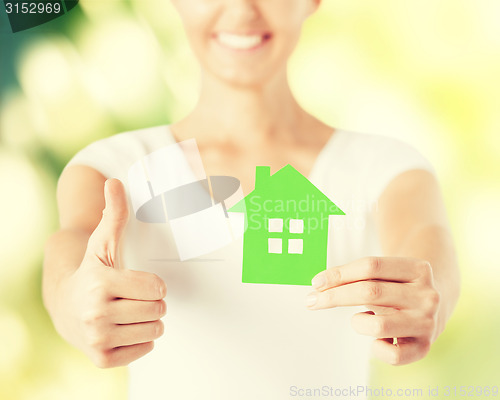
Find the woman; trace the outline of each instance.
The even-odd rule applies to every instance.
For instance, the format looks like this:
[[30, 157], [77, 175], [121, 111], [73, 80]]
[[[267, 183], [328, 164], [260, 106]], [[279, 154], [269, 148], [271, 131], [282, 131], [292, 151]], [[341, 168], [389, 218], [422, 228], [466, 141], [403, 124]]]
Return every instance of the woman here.
[[[172, 0], [182, 18], [189, 40], [202, 68], [202, 83], [198, 104], [186, 118], [171, 125], [124, 133], [92, 144], [75, 156], [59, 177], [58, 198], [61, 228], [48, 240], [44, 272], [44, 301], [60, 335], [87, 354], [99, 368], [131, 364], [131, 398], [248, 398], [277, 399], [304, 395], [306, 389], [361, 387], [367, 383], [369, 343], [376, 358], [395, 365], [410, 363], [423, 358], [444, 328], [458, 298], [459, 286], [456, 258], [440, 193], [432, 168], [414, 149], [397, 141], [377, 136], [347, 132], [327, 126], [299, 106], [288, 87], [286, 64], [298, 40], [303, 22], [317, 9], [321, 0]], [[158, 148], [195, 137], [207, 175], [237, 176], [246, 195], [253, 187], [255, 166], [268, 164], [273, 172], [290, 163], [337, 203], [348, 215], [337, 223], [329, 240], [329, 267], [314, 277], [311, 287], [241, 284], [241, 239], [213, 253], [210, 262], [175, 262], [172, 236], [163, 225], [143, 224], [129, 214], [127, 171], [130, 165]]]

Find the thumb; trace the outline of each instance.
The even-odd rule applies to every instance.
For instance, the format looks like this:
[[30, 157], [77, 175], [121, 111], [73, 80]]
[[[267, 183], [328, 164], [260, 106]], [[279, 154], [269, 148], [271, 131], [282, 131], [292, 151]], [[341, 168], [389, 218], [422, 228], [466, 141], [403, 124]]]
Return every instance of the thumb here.
[[117, 179], [107, 179], [104, 186], [105, 205], [100, 222], [90, 237], [88, 242], [87, 251], [85, 256], [92, 256], [96, 257], [105, 265], [111, 267], [118, 267], [117, 262], [118, 250], [121, 237], [124, 229], [127, 223], [129, 214], [126, 196], [124, 187], [121, 181]]

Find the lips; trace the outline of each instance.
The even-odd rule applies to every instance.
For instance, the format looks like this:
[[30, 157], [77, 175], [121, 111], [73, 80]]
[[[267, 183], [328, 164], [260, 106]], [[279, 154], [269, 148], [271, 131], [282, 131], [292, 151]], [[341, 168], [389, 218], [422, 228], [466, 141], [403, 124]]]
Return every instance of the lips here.
[[218, 43], [227, 48], [235, 50], [249, 50], [254, 49], [258, 47], [270, 39], [271, 35], [268, 33], [242, 34], [238, 34], [226, 32], [220, 32], [214, 35], [215, 39]]

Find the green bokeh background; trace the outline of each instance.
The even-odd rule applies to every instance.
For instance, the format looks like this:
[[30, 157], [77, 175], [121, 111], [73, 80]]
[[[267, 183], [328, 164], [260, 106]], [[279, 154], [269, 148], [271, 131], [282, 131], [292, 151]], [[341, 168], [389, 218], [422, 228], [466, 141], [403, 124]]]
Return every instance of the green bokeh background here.
[[[308, 21], [290, 68], [292, 86], [302, 105], [328, 123], [344, 129], [388, 135], [405, 140], [421, 150], [435, 166], [441, 182], [459, 254], [463, 284], [461, 298], [444, 334], [438, 339], [427, 358], [412, 365], [394, 368], [373, 360], [373, 387], [418, 388], [441, 385], [440, 399], [444, 397], [443, 386], [500, 385], [500, 305], [500, 161], [500, 2], [496, 0], [385, 0], [325, 0], [319, 12]], [[41, 302], [40, 288], [44, 241], [57, 227], [55, 192], [57, 178], [63, 166], [76, 151], [92, 141], [125, 130], [168, 123], [185, 115], [197, 100], [198, 70], [188, 46], [179, 19], [168, 0], [83, 0], [70, 14], [36, 28], [14, 34], [10, 33], [2, 4], [0, 20], [0, 66], [1, 70], [0, 129], [0, 357], [0, 400], [126, 399], [126, 369], [98, 370], [80, 353], [57, 336]]]

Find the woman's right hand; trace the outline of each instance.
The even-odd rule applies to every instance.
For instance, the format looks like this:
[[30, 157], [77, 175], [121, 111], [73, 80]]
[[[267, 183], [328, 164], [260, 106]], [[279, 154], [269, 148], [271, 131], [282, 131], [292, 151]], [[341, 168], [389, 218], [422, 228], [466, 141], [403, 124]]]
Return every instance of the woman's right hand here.
[[66, 340], [84, 352], [98, 367], [106, 368], [126, 365], [153, 350], [153, 341], [162, 335], [164, 330], [163, 322], [159, 319], [166, 314], [166, 305], [163, 299], [166, 294], [166, 285], [160, 277], [151, 273], [121, 269], [118, 264], [118, 248], [123, 231], [128, 219], [128, 208], [124, 187], [118, 179], [109, 179], [105, 185], [105, 208], [100, 222], [89, 238], [86, 251], [82, 263], [78, 268], [61, 279], [56, 290], [58, 303], [54, 306], [56, 317], [52, 317], [57, 330]]

